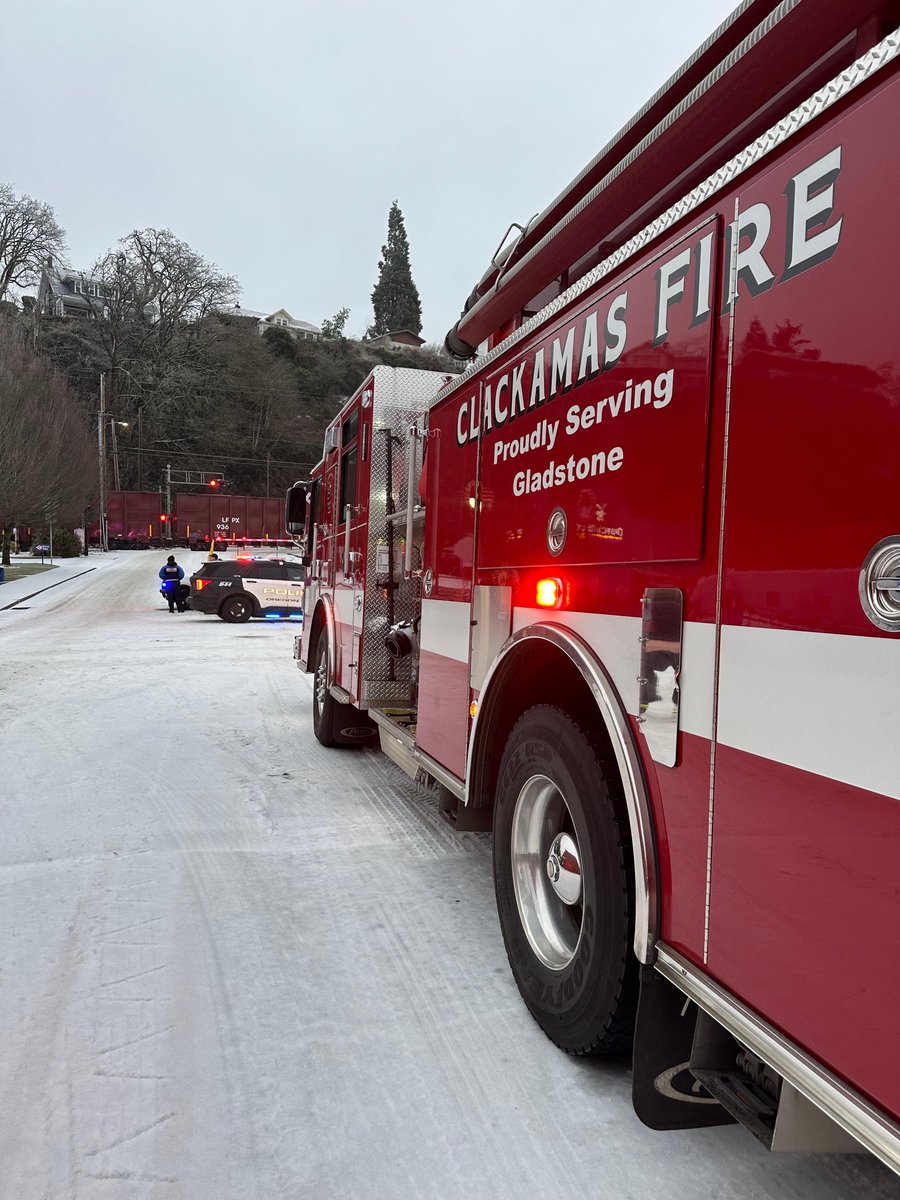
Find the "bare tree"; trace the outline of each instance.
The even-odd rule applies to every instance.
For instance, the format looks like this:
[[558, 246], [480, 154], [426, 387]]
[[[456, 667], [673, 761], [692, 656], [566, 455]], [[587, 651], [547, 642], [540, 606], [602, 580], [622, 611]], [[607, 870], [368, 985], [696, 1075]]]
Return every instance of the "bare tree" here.
[[127, 392], [135, 385], [152, 410], [179, 406], [180, 380], [192, 357], [191, 342], [204, 316], [232, 305], [239, 294], [236, 279], [224, 273], [168, 230], [149, 229], [133, 231], [92, 267], [85, 291], [96, 318], [97, 338], [104, 353], [110, 373], [110, 406], [128, 408]]
[[24, 286], [35, 281], [48, 257], [61, 255], [65, 249], [65, 232], [57, 223], [51, 206], [25, 195], [17, 197], [9, 184], [0, 184], [0, 301], [4, 298], [11, 285]]
[[95, 470], [91, 435], [84, 415], [62, 376], [29, 349], [21, 329], [9, 320], [0, 322], [0, 524], [3, 528], [2, 560], [9, 563], [9, 534], [14, 524], [52, 519], [59, 522], [76, 521], [83, 511], [86, 493], [94, 489]]
[[132, 268], [141, 285], [137, 298], [142, 306], [137, 316], [152, 325], [158, 347], [166, 347], [186, 323], [198, 321], [211, 312], [224, 309], [236, 302], [239, 292], [235, 278], [224, 274], [170, 231], [149, 228], [142, 231], [135, 231], [121, 243], [126, 262]]

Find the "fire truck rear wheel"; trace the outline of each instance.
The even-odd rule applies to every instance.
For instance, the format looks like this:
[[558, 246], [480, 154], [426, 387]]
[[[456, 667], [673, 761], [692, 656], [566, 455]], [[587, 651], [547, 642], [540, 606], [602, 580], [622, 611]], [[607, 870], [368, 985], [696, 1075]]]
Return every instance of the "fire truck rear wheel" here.
[[630, 1049], [637, 995], [638, 967], [632, 953], [633, 919], [630, 837], [614, 761], [574, 719], [558, 708], [544, 705], [529, 709], [514, 726], [503, 753], [494, 813], [493, 844], [495, 890], [501, 927], [512, 971], [528, 1009], [554, 1044], [571, 1054], [621, 1054]]

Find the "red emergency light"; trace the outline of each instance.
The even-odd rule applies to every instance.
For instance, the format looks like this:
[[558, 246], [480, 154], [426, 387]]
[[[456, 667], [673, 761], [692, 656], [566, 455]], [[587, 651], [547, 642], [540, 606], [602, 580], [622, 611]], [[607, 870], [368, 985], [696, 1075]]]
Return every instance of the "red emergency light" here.
[[536, 603], [538, 607], [551, 609], [560, 608], [564, 602], [565, 590], [563, 582], [560, 578], [545, 578], [537, 581], [536, 588]]

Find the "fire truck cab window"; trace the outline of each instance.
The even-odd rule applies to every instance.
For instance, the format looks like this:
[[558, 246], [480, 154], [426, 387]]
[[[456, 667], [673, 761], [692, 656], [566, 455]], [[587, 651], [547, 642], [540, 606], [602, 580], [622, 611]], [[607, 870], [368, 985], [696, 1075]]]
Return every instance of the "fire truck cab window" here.
[[308, 495], [308, 504], [309, 522], [310, 524], [320, 521], [321, 517], [321, 480], [315, 479], [312, 483]]
[[342, 428], [342, 444], [345, 448], [357, 437], [359, 420], [359, 408], [353, 410], [348, 416], [345, 421]]
[[355, 504], [356, 496], [356, 483], [357, 449], [355, 445], [343, 454], [341, 462], [341, 481], [339, 523], [343, 523], [346, 506]]

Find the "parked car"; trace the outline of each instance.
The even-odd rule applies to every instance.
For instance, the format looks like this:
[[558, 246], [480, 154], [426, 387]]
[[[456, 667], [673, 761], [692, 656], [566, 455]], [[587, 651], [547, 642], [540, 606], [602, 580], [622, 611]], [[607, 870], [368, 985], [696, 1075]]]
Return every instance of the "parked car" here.
[[246, 622], [252, 617], [303, 617], [304, 570], [297, 561], [278, 557], [241, 557], [236, 559], [209, 561], [191, 576], [191, 608], [195, 611], [217, 615], [227, 622]]

